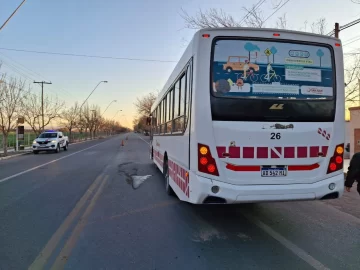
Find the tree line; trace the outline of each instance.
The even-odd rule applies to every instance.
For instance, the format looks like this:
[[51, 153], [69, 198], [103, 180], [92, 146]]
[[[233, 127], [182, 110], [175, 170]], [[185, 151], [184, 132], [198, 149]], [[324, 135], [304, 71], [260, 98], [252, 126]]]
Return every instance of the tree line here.
[[9, 79], [5, 73], [0, 78], [0, 130], [2, 137], [4, 155], [7, 155], [7, 148], [9, 135], [16, 129], [18, 118], [23, 117], [26, 125], [37, 135], [44, 131], [48, 126], [54, 123], [54, 121], [58, 121], [59, 127], [68, 132], [71, 140], [73, 132], [85, 133], [89, 132], [90, 136], [94, 137], [100, 132], [112, 133], [125, 131], [127, 129], [122, 127], [119, 122], [104, 118], [101, 114], [99, 106], [95, 104], [91, 105], [85, 104], [81, 109], [77, 102], [71, 107], [66, 108], [65, 103], [56, 97], [52, 97], [48, 95], [44, 95], [43, 105], [44, 117], [44, 126], [42, 123], [42, 101], [41, 96], [35, 95], [31, 90], [30, 86], [22, 79], [11, 77]]

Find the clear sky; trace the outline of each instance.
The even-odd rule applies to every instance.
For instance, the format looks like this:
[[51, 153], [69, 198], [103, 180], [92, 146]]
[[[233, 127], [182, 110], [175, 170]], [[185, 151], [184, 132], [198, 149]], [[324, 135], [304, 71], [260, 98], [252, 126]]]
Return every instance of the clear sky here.
[[[8, 48], [67, 53], [178, 61], [185, 48], [186, 40], [190, 40], [194, 30], [184, 29], [184, 22], [180, 15], [181, 7], [192, 15], [199, 9], [220, 8], [237, 18], [241, 19], [246, 13], [242, 8], [245, 4], [248, 8], [259, 0], [240, 1], [236, 0], [184, 0], [180, 1], [168, 0], [121, 0], [65, 0], [59, 1], [37, 0], [28, 0], [25, 4], [0, 33], [0, 48]], [[113, 103], [104, 116], [112, 118], [119, 109], [123, 110], [116, 118], [124, 125], [131, 126], [135, 111], [134, 104], [136, 97], [161, 89], [176, 63], [133, 61], [62, 56], [8, 51], [0, 49], [0, 58], [3, 62], [2, 72], [6, 72], [10, 75], [19, 76], [29, 80], [51, 80], [54, 85], [46, 85], [45, 91], [62, 99], [70, 106], [76, 101], [81, 103], [100, 80], [108, 80], [109, 84], [101, 84], [88, 102], [97, 103], [104, 110], [111, 101], [116, 99], [118, 103]], [[303, 31], [307, 20], [307, 30], [312, 22], [324, 15], [327, 20], [329, 33], [336, 21], [343, 25], [360, 17], [360, 6], [348, 0], [305, 0], [299, 1], [291, 0], [265, 23], [267, 27], [274, 27], [276, 18], [286, 13], [289, 28]], [[8, 17], [22, 0], [1, 0], [0, 17], [0, 24]], [[340, 33], [344, 43], [360, 35], [360, 23]], [[281, 0], [268, 0], [261, 6], [265, 18], [273, 13], [272, 4], [281, 2]], [[344, 47], [346, 53], [360, 46], [360, 40]], [[40, 87], [33, 85], [34, 92], [39, 92]]]

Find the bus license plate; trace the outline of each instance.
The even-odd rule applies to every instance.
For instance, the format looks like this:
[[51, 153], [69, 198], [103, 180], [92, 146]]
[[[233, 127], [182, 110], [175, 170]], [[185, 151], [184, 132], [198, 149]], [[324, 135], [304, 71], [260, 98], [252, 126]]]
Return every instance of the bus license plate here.
[[287, 176], [287, 168], [262, 168], [261, 171], [261, 176], [264, 177], [283, 177]]

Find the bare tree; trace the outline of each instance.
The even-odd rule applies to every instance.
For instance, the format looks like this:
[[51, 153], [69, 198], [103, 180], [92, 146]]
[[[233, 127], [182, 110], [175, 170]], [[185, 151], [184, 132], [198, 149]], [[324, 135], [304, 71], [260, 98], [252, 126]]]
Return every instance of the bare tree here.
[[217, 9], [212, 8], [205, 12], [200, 9], [194, 16], [190, 15], [184, 10], [182, 8], [180, 16], [184, 19], [186, 28], [193, 29], [213, 28], [222, 27], [241, 27], [241, 23], [235, 20], [231, 15], [227, 14], [221, 9], [217, 10]]
[[150, 93], [140, 98], [137, 98], [137, 100], [134, 105], [135, 105], [136, 109], [138, 114], [142, 116], [142, 115], [149, 116], [151, 112], [151, 108], [156, 99], [156, 95], [154, 93]]
[[320, 34], [325, 35], [326, 33], [326, 29], [327, 23], [325, 18], [323, 16], [316, 21], [312, 23], [311, 27], [312, 33]]
[[[240, 20], [235, 19], [234, 17], [228, 14], [222, 9], [216, 9], [212, 8], [207, 11], [200, 10], [194, 15], [190, 15], [182, 9], [181, 16], [185, 22], [185, 27], [191, 29], [217, 28], [218, 27], [237, 27], [246, 26], [250, 27], [261, 28], [265, 27], [265, 23], [270, 17], [271, 19], [272, 14], [265, 19], [263, 15], [263, 12], [259, 6], [266, 1], [261, 1], [254, 5], [250, 8], [244, 6], [243, 9], [247, 14]], [[321, 17], [316, 21], [311, 24], [311, 32], [319, 34], [326, 34], [326, 29], [327, 23], [325, 18]], [[276, 27], [280, 29], [288, 29], [286, 14], [285, 14], [277, 18]], [[272, 9], [275, 9], [274, 13], [278, 10], [281, 4], [284, 5], [283, 1], [281, 0], [276, 3], [272, 3]], [[308, 22], [306, 21], [304, 24], [306, 32]], [[355, 1], [360, 1], [360, 0], [352, 0]]]
[[287, 24], [286, 14], [285, 12], [282, 16], [278, 17], [277, 21], [276, 22], [276, 28], [281, 29], [288, 29]]
[[347, 62], [347, 66], [345, 69], [345, 100], [348, 104], [350, 103], [359, 102], [360, 98], [359, 96], [360, 82], [360, 56], [356, 54]]
[[92, 105], [90, 108], [89, 105], [85, 105], [82, 110], [82, 116], [84, 119], [86, 124], [86, 128], [89, 129], [90, 134], [91, 138], [93, 138], [95, 134], [94, 135], [97, 125], [98, 125], [97, 122], [98, 122], [97, 118], [100, 117], [100, 107], [96, 105]]
[[265, 21], [262, 10], [260, 9], [257, 3], [250, 8], [243, 7], [243, 11], [244, 9], [247, 13], [243, 19], [242, 21], [244, 21], [248, 27], [263, 28], [264, 26]]
[[77, 122], [79, 119], [79, 106], [77, 102], [73, 105], [73, 106], [67, 109], [63, 110], [63, 111], [61, 114], [61, 119], [62, 119], [61, 123], [68, 131], [70, 140], [72, 140], [72, 133], [73, 129], [77, 126]]
[[53, 99], [46, 95], [44, 97], [44, 127], [41, 122], [42, 114], [41, 97], [37, 96], [31, 93], [23, 100], [22, 109], [22, 114], [24, 117], [25, 121], [32, 129], [38, 136], [43, 130], [47, 126], [54, 120], [60, 117], [60, 113], [64, 106], [64, 102], [59, 101], [57, 97]]
[[10, 132], [16, 128], [17, 120], [23, 97], [26, 91], [24, 82], [13, 78], [7, 83], [5, 79], [6, 77], [4, 74], [0, 79], [0, 125], [1, 131], [3, 138], [3, 147], [5, 157], [7, 154], [8, 137]]

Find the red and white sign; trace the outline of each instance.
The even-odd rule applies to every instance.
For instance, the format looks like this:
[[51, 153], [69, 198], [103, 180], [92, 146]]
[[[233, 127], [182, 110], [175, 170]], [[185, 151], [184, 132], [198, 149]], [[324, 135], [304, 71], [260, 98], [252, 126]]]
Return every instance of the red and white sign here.
[[306, 95], [310, 95], [327, 96], [333, 96], [333, 88], [331, 87], [312, 86], [308, 86], [304, 85], [306, 86], [301, 86], [301, 94]]

